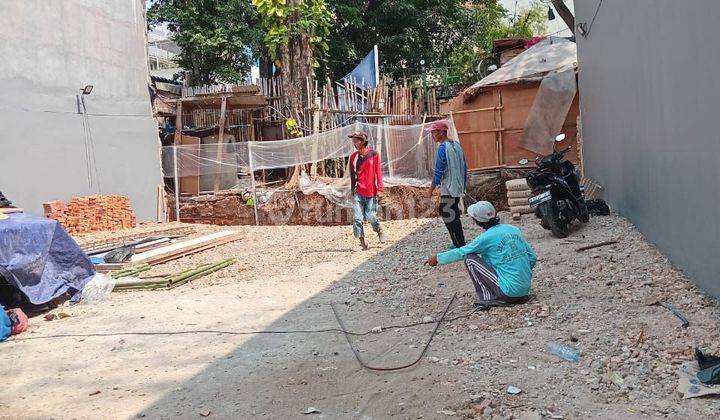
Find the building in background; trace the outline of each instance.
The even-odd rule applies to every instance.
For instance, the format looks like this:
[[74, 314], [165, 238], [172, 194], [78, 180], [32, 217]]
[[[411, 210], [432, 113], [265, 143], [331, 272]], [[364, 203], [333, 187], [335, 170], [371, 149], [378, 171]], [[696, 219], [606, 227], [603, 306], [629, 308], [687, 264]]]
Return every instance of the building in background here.
[[24, 0], [4, 3], [4, 10], [0, 17], [0, 54], [5, 58], [0, 64], [0, 120], [4, 129], [0, 144], [0, 189], [17, 205], [33, 213], [42, 214], [42, 202], [59, 199], [66, 201], [75, 196], [95, 194], [116, 194], [129, 196], [139, 220], [156, 219], [159, 189], [162, 179], [158, 133], [151, 109], [146, 38], [145, 3], [141, 0], [66, 0], [62, 1]]
[[579, 67], [579, 81], [585, 168], [586, 175], [593, 177], [605, 187], [607, 199], [620, 214], [628, 218], [700, 287], [715, 297], [720, 297], [720, 260], [717, 255], [720, 244], [720, 164], [720, 133], [717, 114], [720, 101], [720, 80], [717, 74], [720, 58], [701, 47], [707, 40], [717, 38], [716, 20], [720, 13], [720, 1], [680, 2], [675, 0], [627, 1], [575, 0]]

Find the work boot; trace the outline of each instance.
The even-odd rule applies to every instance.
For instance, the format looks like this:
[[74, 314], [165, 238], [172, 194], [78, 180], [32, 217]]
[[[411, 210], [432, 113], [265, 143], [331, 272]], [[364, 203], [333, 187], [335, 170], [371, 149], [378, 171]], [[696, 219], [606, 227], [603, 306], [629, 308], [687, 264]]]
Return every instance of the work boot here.
[[383, 244], [386, 242], [386, 237], [383, 229], [381, 229], [377, 232], [378, 234], [379, 242]]
[[367, 250], [369, 248], [366, 242], [364, 237], [361, 237], [359, 238], [360, 244], [363, 250]]

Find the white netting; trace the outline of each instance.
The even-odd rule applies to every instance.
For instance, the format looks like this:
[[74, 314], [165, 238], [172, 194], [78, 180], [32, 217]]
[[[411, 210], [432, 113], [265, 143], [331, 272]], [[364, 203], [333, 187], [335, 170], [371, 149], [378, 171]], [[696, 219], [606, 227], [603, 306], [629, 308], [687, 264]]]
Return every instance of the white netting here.
[[371, 147], [379, 153], [387, 183], [398, 185], [424, 185], [429, 181], [433, 173], [435, 147], [430, 134], [423, 131], [424, 125], [385, 125], [362, 123], [353, 124], [310, 136], [300, 138], [276, 141], [231, 143], [220, 144], [214, 143], [202, 144], [199, 139], [195, 144], [163, 147], [163, 168], [166, 177], [185, 177], [196, 176], [205, 177], [212, 175], [221, 174], [230, 178], [260, 170], [291, 168], [295, 166], [348, 157], [354, 149], [351, 141], [347, 136], [354, 131], [363, 131], [367, 134]]

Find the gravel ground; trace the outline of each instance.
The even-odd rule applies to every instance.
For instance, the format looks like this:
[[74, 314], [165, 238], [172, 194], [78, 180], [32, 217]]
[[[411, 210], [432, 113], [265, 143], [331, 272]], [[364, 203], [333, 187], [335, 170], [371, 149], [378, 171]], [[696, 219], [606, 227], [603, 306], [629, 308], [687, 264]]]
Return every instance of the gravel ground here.
[[[242, 240], [156, 267], [150, 274], [168, 273], [233, 256], [240, 261], [235, 265], [172, 291], [114, 293], [106, 303], [57, 308], [70, 317], [48, 322], [39, 317], [31, 319], [29, 332], [1, 345], [5, 383], [0, 400], [0, 417], [105, 418], [411, 418], [718, 418], [720, 398], [682, 400], [676, 389], [678, 364], [692, 359], [693, 346], [720, 355], [720, 305], [697, 290], [624, 220], [615, 216], [595, 218], [564, 240], [552, 239], [531, 216], [518, 223], [539, 256], [533, 290], [536, 299], [529, 304], [477, 313], [443, 324], [417, 367], [394, 373], [377, 373], [361, 369], [341, 334], [207, 334], [197, 330], [221, 330], [227, 332], [337, 328], [331, 303], [350, 331], [368, 331], [378, 326], [400, 325], [438, 318], [456, 292], [448, 318], [472, 312], [473, 290], [462, 264], [433, 268], [422, 266], [423, 259], [449, 242], [444, 226], [435, 219], [395, 221], [384, 224], [390, 241], [382, 246], [371, 240], [371, 250], [360, 252], [348, 226], [322, 227], [298, 226], [236, 228], [245, 235]], [[418, 357], [433, 327], [432, 323], [405, 328], [395, 327], [351, 339], [363, 360], [374, 366], [399, 366]], [[544, 351], [549, 341], [564, 343], [580, 351], [579, 363], [567, 362]], [[691, 321], [687, 329], [665, 308], [647, 305], [658, 298], [674, 305]], [[620, 244], [577, 253], [577, 247], [616, 238]], [[140, 335], [119, 332], [183, 332], [178, 334]], [[467, 238], [480, 232], [465, 219]], [[196, 226], [198, 233], [222, 229], [210, 226]], [[522, 390], [517, 396], [507, 393], [509, 385]], [[320, 412], [303, 415], [311, 406]], [[137, 229], [158, 229], [157, 224]], [[81, 240], [97, 240], [90, 234]]]

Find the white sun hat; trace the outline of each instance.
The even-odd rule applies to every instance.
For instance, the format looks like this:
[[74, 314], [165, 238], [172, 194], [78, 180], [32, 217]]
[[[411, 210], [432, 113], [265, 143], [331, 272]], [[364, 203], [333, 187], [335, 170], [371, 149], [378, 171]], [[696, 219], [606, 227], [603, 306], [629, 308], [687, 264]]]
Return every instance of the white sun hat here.
[[468, 207], [467, 211], [470, 216], [474, 219], [480, 222], [487, 222], [492, 218], [496, 217], [497, 213], [495, 207], [489, 202], [485, 201], [481, 201], [473, 204]]

